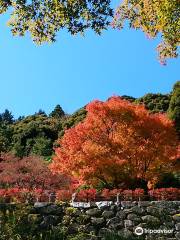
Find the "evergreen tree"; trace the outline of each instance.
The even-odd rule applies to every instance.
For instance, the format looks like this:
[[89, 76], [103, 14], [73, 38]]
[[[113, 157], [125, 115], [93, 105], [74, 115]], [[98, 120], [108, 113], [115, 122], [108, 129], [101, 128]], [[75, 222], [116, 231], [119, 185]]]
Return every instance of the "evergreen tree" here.
[[5, 122], [0, 122], [0, 155], [2, 151], [3, 152], [6, 152], [10, 150], [12, 138], [13, 131], [11, 126], [7, 124], [3, 123]]
[[12, 124], [14, 122], [13, 118], [14, 118], [11, 112], [7, 109], [4, 109], [6, 110], [2, 113], [0, 118], [1, 120], [2, 121], [8, 124]]
[[46, 116], [46, 114], [44, 110], [40, 109], [39, 110], [39, 111], [34, 114], [37, 115], [42, 115]]
[[131, 96], [125, 95], [124, 95], [120, 97], [122, 97], [122, 98], [131, 102], [133, 102], [137, 99]]
[[57, 105], [56, 106], [52, 112], [50, 113], [50, 117], [58, 118], [62, 118], [65, 114], [65, 113], [59, 104]]
[[37, 137], [35, 140], [35, 142], [32, 148], [32, 153], [40, 156], [51, 156], [53, 151], [52, 140], [45, 137]]
[[169, 106], [170, 98], [171, 96], [168, 94], [162, 94], [158, 93], [158, 94], [149, 93], [141, 97], [136, 99], [135, 102], [135, 103], [140, 104], [144, 104], [146, 108], [147, 109], [151, 111], [153, 113], [163, 113], [167, 111]]
[[179, 136], [180, 138], [180, 81], [176, 82], [176, 83], [173, 88], [172, 96], [170, 102], [168, 110], [168, 114], [170, 118], [170, 119], [174, 120], [176, 129]]
[[24, 119], [26, 117], [22, 116], [19, 116], [17, 120], [18, 121], [20, 121]]

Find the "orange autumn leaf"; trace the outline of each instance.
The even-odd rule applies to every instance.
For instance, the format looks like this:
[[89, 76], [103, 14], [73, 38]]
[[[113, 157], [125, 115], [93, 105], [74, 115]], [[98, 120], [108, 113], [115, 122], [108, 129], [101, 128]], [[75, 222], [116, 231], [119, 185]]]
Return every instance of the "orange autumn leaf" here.
[[84, 121], [72, 128], [66, 131], [62, 139], [59, 140], [60, 147], [55, 150], [56, 155], [50, 167], [53, 171], [67, 174], [83, 181], [89, 184], [95, 185], [101, 182], [107, 184], [111, 183], [114, 186], [118, 186], [123, 182], [127, 182], [129, 178], [134, 179], [140, 178], [147, 181], [159, 176], [160, 173], [173, 170], [177, 158], [178, 150], [178, 141], [174, 127], [173, 122], [168, 119], [165, 114], [151, 114], [141, 105], [136, 105], [118, 97], [111, 97], [106, 102], [94, 101], [87, 105], [86, 109], [88, 113]]

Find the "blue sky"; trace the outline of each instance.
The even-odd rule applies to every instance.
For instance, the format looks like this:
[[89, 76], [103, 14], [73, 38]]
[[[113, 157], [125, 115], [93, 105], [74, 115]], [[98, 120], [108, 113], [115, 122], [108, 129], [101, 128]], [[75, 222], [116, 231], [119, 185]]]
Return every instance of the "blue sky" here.
[[100, 37], [89, 31], [85, 37], [78, 36], [76, 37], [71, 36], [64, 31], [60, 32], [56, 43], [52, 44], [46, 44], [42, 46], [36, 46], [29, 37], [22, 38], [12, 37], [10, 31], [5, 25], [8, 16], [1, 16], [0, 21], [0, 68], [1, 72], [0, 77], [1, 86], [0, 103], [0, 113], [7, 107], [15, 116], [32, 114], [41, 108], [48, 113], [53, 109], [56, 104], [60, 104], [66, 112], [71, 113], [83, 106], [93, 99], [105, 100], [112, 95], [128, 95], [138, 97], [150, 92], [155, 93], [167, 93], [171, 90], [174, 83], [180, 79], [180, 59], [169, 60], [167, 66], [161, 66], [157, 60], [157, 54], [155, 50], [159, 40], [148, 40], [142, 32], [126, 29], [122, 31], [114, 30], [105, 31]]

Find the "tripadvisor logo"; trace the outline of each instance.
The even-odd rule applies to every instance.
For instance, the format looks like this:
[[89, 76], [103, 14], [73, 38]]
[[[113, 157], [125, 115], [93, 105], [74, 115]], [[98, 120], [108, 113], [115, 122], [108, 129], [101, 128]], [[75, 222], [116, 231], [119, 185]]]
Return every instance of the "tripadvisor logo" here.
[[144, 227], [144, 229], [141, 227], [137, 227], [136, 229], [135, 227], [134, 233], [139, 236], [143, 234], [143, 233], [148, 234], [169, 234], [173, 232], [173, 229], [145, 229]]
[[139, 236], [143, 234], [143, 232], [144, 232], [142, 227], [137, 227], [134, 232], [135, 232], [135, 234]]

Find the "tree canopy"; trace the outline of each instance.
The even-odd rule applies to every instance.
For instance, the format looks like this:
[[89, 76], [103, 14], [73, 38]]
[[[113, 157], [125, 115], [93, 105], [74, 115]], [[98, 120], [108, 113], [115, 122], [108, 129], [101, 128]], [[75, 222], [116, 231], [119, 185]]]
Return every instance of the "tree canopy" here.
[[14, 118], [11, 112], [7, 109], [6, 108], [4, 112], [0, 114], [0, 122], [3, 122], [7, 124], [12, 124], [14, 120]]
[[138, 179], [151, 180], [159, 177], [160, 173], [172, 170], [177, 158], [178, 150], [178, 139], [172, 122], [164, 114], [152, 114], [141, 105], [137, 105], [118, 97], [113, 97], [104, 102], [94, 101], [86, 106], [87, 114], [85, 119], [74, 127], [66, 130], [64, 135], [59, 141], [60, 147], [56, 148], [55, 153], [56, 154], [51, 165], [51, 169], [55, 172], [60, 172], [72, 176], [89, 184], [97, 184], [102, 182], [107, 186], [111, 185], [117, 187], [121, 184], [125, 184], [132, 179]]
[[[48, 160], [50, 160], [50, 157], [54, 152], [53, 148], [55, 148], [59, 146], [58, 138], [62, 138], [66, 130], [71, 128], [75, 126], [86, 118], [87, 114], [86, 106], [78, 110], [72, 114], [66, 114], [59, 104], [54, 109], [50, 114], [46, 114], [45, 112], [41, 110], [37, 111], [34, 115], [26, 116], [27, 117], [21, 116], [14, 120], [12, 113], [7, 109], [2, 113], [0, 113], [0, 152], [6, 152], [10, 151], [14, 153], [18, 157], [28, 156], [32, 154], [38, 155], [44, 157]], [[136, 104], [140, 104], [144, 105], [147, 110], [149, 110], [151, 114], [158, 113], [164, 113], [168, 112], [168, 116], [174, 121], [177, 131], [179, 127], [178, 108], [178, 96], [179, 82], [177, 82], [174, 87], [172, 92], [168, 94], [157, 94], [149, 93], [140, 98], [136, 98], [129, 96], [123, 95], [122, 98]], [[176, 107], [174, 106], [176, 101]], [[175, 117], [175, 113], [176, 115], [176, 120]]]
[[7, 124], [3, 122], [0, 122], [0, 156], [2, 152], [6, 152], [10, 150], [11, 148], [12, 138], [13, 134], [13, 130], [12, 126]]
[[56, 106], [52, 112], [50, 113], [50, 117], [61, 118], [66, 115], [65, 114], [65, 113], [59, 104], [57, 105]]
[[178, 134], [180, 138], [180, 81], [178, 81], [174, 86], [173, 88], [172, 95], [169, 106], [168, 110], [168, 114], [171, 120], [172, 119], [175, 123], [176, 129], [178, 133]]
[[163, 113], [167, 112], [169, 106], [170, 98], [171, 100], [171, 95], [169, 94], [155, 94], [149, 93], [145, 95], [144, 96], [139, 98], [134, 101], [135, 103], [140, 104], [140, 103], [145, 105], [145, 107], [153, 113]]
[[[176, 145], [178, 144], [177, 133], [179, 134], [179, 81], [174, 86], [172, 92], [168, 94], [154, 94], [150, 93], [140, 98], [136, 98], [125, 95], [121, 97], [110, 97], [106, 102], [94, 101], [72, 114], [66, 114], [58, 104], [50, 114], [47, 114], [41, 110], [32, 115], [15, 119], [9, 110], [6, 110], [0, 114], [0, 163], [2, 162], [0, 167], [3, 172], [0, 176], [3, 182], [4, 175], [8, 181], [8, 176], [13, 175], [11, 181], [20, 174], [18, 164], [24, 165], [27, 161], [32, 161], [28, 167], [30, 172], [36, 170], [40, 172], [39, 168], [33, 169], [36, 162], [47, 160], [43, 164], [42, 169], [46, 168], [53, 158], [53, 170], [62, 172], [64, 176], [71, 175], [66, 179], [71, 179], [78, 178], [78, 182], [82, 184], [82, 180], [79, 175], [83, 177], [83, 182], [95, 184], [101, 182], [99, 188], [104, 186], [109, 187], [125, 186], [128, 188], [143, 186], [144, 187], [149, 179], [156, 177], [157, 184], [162, 185], [175, 186], [179, 183], [177, 182], [179, 165], [178, 159], [172, 157], [176, 155]], [[26, 175], [24, 171], [20, 177]], [[168, 175], [170, 171], [172, 174]]]
[[66, 178], [62, 175], [53, 175], [50, 171], [46, 163], [41, 158], [36, 156], [32, 157], [26, 157], [21, 159], [17, 158], [12, 155], [8, 154], [4, 154], [1, 158], [0, 165], [1, 172], [0, 173], [0, 187], [18, 187], [32, 189], [38, 188], [56, 190], [54, 189], [59, 189], [68, 185], [68, 178]]
[[149, 38], [154, 38], [158, 35], [160, 35], [162, 39], [161, 43], [157, 46], [160, 60], [164, 65], [168, 57], [178, 57], [178, 47], [180, 44], [180, 5], [179, 0], [126, 0], [120, 1], [120, 5], [114, 15], [114, 11], [111, 6], [112, 0], [61, 0], [29, 0], [17, 0], [13, 1], [9, 0], [0, 0], [0, 15], [6, 12], [10, 13], [10, 17], [8, 24], [10, 27], [13, 35], [23, 36], [28, 32], [29, 32], [33, 41], [39, 44], [46, 42], [52, 42], [56, 40], [57, 32], [63, 29], [67, 29], [69, 33], [73, 35], [79, 33], [84, 34], [86, 29], [91, 29], [100, 34], [103, 29], [107, 29], [111, 25], [115, 28], [123, 29], [125, 20], [128, 20], [130, 28], [141, 29]]
[[12, 150], [15, 155], [20, 157], [24, 156], [28, 156], [30, 154], [36, 154], [42, 156], [51, 156], [53, 151], [53, 143], [58, 137], [58, 131], [60, 131], [62, 127], [61, 126], [61, 122], [54, 118], [50, 118], [43, 114], [34, 114], [36, 115], [29, 116], [20, 121], [14, 122], [13, 126]]
[[125, 20], [128, 20], [130, 27], [136, 29], [141, 29], [147, 36], [151, 38], [155, 38], [159, 34], [160, 34], [162, 41], [158, 46], [157, 49], [159, 53], [159, 58], [162, 63], [165, 64], [167, 58], [176, 57], [178, 56], [178, 46], [180, 46], [180, 0], [123, 0], [116, 12], [113, 23], [113, 26], [122, 29], [124, 26]]
[[29, 0], [31, 1], [23, 0], [17, 0], [13, 1], [9, 0], [0, 0], [0, 14], [10, 11], [11, 15], [8, 24], [11, 28], [13, 35], [24, 36], [26, 32], [30, 32], [33, 41], [39, 44], [45, 42], [50, 42], [55, 41], [56, 33], [60, 30], [65, 28], [72, 34], [82, 33], [88, 28], [93, 29], [96, 33], [100, 34], [102, 30], [106, 28], [109, 23], [108, 19], [112, 14], [112, 10], [110, 7], [110, 0], [92, 0], [88, 1], [84, 0], [65, 0], [61, 1], [53, 0]]

